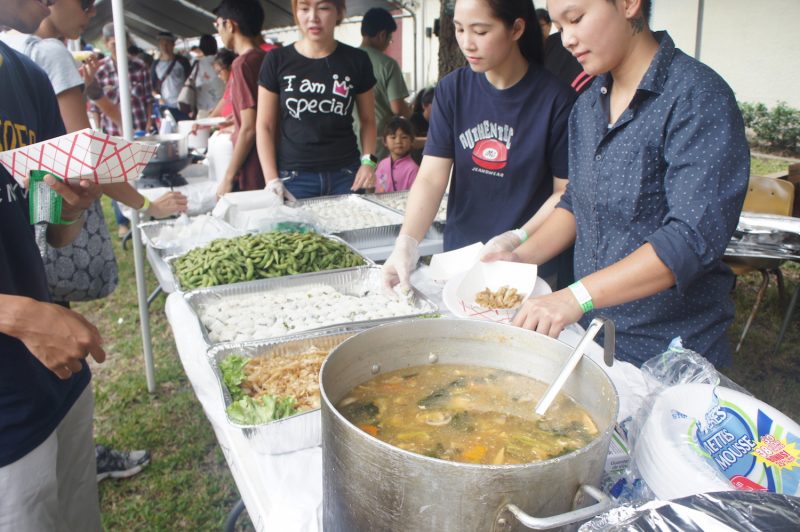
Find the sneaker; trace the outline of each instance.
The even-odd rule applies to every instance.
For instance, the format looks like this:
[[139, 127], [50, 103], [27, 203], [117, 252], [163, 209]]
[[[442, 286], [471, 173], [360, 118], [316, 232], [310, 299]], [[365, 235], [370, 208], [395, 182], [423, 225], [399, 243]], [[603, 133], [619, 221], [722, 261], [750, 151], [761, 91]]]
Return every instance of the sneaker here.
[[97, 481], [99, 482], [107, 478], [127, 478], [137, 474], [150, 462], [150, 456], [149, 452], [145, 450], [123, 451], [118, 451], [102, 445], [96, 444]]

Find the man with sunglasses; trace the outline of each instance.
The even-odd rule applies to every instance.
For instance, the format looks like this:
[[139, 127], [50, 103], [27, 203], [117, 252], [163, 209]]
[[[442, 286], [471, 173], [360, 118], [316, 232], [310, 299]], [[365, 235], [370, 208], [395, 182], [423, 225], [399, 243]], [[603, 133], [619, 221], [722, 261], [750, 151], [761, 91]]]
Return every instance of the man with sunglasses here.
[[[0, 204], [0, 530], [19, 532], [47, 530], [72, 530], [93, 531], [101, 529], [92, 433], [93, 402], [89, 367], [84, 359], [90, 355], [100, 363], [106, 358], [98, 330], [79, 314], [50, 302], [45, 273], [29, 220], [26, 191], [15, 181], [4, 167], [0, 167], [0, 188], [3, 192]], [[29, 59], [0, 42], [0, 118], [6, 132], [0, 139], [0, 151], [13, 149], [63, 134], [64, 128], [53, 91], [46, 74]], [[100, 187], [88, 180], [78, 185], [59, 184], [49, 176], [50, 186], [65, 199], [61, 217], [65, 223], [47, 226], [47, 239], [53, 245], [69, 243], [80, 231], [84, 223], [85, 209], [99, 197]], [[39, 0], [0, 0], [0, 24], [30, 34], [49, 13], [47, 2]]]

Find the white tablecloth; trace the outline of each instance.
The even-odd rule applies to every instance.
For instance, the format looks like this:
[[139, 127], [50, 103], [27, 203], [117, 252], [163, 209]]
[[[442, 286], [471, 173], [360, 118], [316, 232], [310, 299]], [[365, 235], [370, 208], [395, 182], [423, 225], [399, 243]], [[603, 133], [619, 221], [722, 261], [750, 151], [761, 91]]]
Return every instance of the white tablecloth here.
[[[175, 339], [182, 364], [197, 396], [214, 430], [251, 519], [257, 530], [302, 531], [314, 532], [322, 529], [322, 460], [320, 447], [282, 455], [266, 455], [257, 453], [239, 429], [227, 423], [221, 392], [206, 357], [207, 347], [202, 339], [200, 327], [180, 293], [169, 295], [166, 305], [166, 311]], [[640, 370], [629, 363], [617, 362], [609, 369], [602, 363], [603, 353], [600, 345], [592, 344], [587, 355], [606, 369], [620, 396], [620, 411], [618, 419], [622, 420], [634, 413], [647, 390]], [[428, 278], [424, 267], [413, 274], [412, 283], [445, 310], [441, 300], [441, 286]], [[559, 339], [574, 347], [583, 331], [576, 327], [564, 331]]]

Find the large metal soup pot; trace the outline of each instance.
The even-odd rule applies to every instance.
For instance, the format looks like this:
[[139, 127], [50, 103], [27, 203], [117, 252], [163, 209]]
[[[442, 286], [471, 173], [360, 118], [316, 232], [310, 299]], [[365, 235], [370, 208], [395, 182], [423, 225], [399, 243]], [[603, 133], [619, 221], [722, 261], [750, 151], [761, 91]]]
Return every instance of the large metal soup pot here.
[[[325, 531], [455, 532], [524, 530], [529, 528], [548, 529], [588, 518], [607, 509], [609, 502], [596, 488], [601, 478], [618, 409], [617, 392], [603, 369], [584, 356], [563, 389], [587, 411], [599, 428], [599, 436], [585, 447], [555, 459], [520, 465], [480, 465], [452, 462], [423, 456], [389, 445], [365, 433], [344, 418], [335, 406], [351, 389], [381, 373], [432, 363], [477, 365], [510, 371], [550, 383], [572, 350], [567, 345], [543, 335], [507, 325], [469, 320], [421, 319], [383, 325], [354, 336], [332, 351], [322, 366], [320, 377], [323, 461], [323, 518]], [[573, 509], [575, 504], [584, 505], [582, 494], [588, 494], [599, 501], [586, 508]]]

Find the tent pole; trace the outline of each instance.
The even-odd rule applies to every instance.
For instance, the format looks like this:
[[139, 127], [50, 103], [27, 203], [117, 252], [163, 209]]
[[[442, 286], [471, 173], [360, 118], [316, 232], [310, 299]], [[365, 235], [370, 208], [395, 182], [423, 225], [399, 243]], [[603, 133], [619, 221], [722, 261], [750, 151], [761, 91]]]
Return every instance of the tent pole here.
[[[144, 273], [144, 258], [140, 232], [138, 228], [139, 222], [139, 214], [134, 209], [131, 221], [132, 227], [134, 260], [140, 323], [142, 337], [148, 392], [155, 393], [155, 384], [154, 365], [150, 332], [148, 307]], [[124, 14], [123, 0], [112, 0], [112, 13], [115, 31], [116, 63], [119, 82], [119, 99], [121, 110], [123, 137], [127, 140], [133, 140], [133, 130], [131, 104], [131, 94], [129, 78], [128, 58]]]

